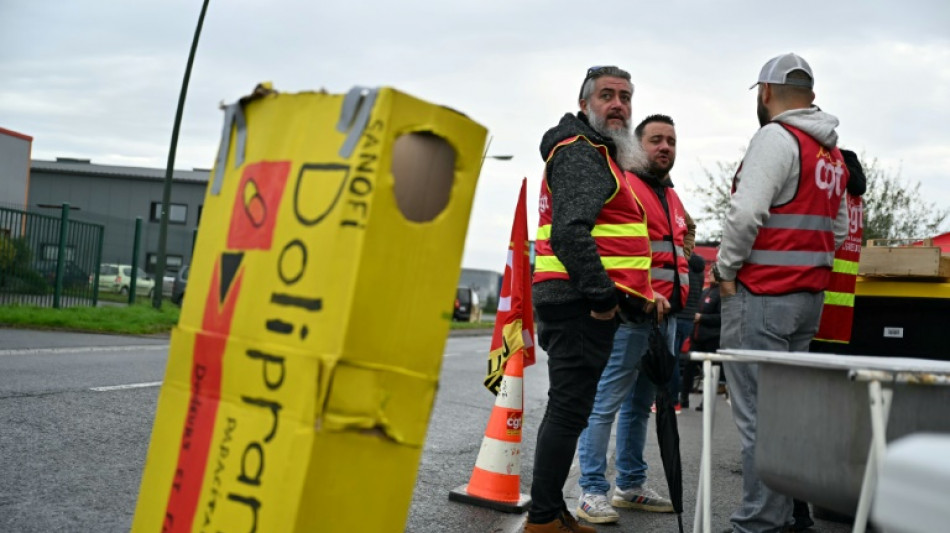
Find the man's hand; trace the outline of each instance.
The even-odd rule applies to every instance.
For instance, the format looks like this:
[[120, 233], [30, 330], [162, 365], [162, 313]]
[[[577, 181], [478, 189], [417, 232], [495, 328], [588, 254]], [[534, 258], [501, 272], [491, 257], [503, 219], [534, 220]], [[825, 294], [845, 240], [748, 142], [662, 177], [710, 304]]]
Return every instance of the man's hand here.
[[736, 294], [736, 283], [733, 279], [733, 281], [721, 281], [720, 286], [720, 296], [723, 297], [732, 296]]
[[590, 313], [591, 317], [598, 320], [610, 320], [614, 318], [619, 309], [619, 306], [615, 306], [615, 307], [607, 311], [603, 312], [597, 312], [592, 310]]
[[695, 313], [693, 321], [695, 323], [699, 323], [701, 318], [701, 314], [699, 313]]
[[670, 311], [670, 303], [666, 298], [656, 292], [654, 302], [646, 302], [643, 309], [645, 313], [649, 314], [655, 312], [657, 316], [658, 320], [662, 320], [663, 316]]

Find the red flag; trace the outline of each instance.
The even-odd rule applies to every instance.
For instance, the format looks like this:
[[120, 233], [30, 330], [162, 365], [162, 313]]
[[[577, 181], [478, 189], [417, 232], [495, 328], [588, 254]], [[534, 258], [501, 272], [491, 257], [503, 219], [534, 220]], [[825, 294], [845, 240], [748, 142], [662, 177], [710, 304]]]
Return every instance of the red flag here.
[[521, 350], [525, 367], [535, 363], [533, 310], [531, 292], [530, 246], [527, 229], [526, 192], [526, 177], [523, 181], [515, 213], [505, 270], [501, 289], [488, 361], [488, 373], [483, 383], [492, 393], [497, 395], [504, 373], [505, 364], [511, 355]]

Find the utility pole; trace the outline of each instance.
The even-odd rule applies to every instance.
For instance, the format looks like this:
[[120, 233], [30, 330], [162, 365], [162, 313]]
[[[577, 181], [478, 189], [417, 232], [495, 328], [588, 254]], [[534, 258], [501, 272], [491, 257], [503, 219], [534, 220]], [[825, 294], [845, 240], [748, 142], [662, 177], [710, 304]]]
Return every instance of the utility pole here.
[[159, 289], [153, 291], [153, 308], [160, 309], [163, 294], [164, 274], [166, 263], [166, 248], [168, 217], [173, 173], [180, 125], [194, 58], [209, 0], [204, 0], [191, 47], [182, 84], [171, 140], [164, 184], [157, 260], [155, 273], [156, 285]]

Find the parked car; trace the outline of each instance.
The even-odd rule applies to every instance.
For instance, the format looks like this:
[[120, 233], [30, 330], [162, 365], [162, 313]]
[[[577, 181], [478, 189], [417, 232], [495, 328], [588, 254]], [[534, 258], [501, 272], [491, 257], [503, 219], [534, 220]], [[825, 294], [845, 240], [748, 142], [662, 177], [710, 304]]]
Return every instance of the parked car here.
[[[79, 265], [72, 261], [68, 261], [64, 264], [63, 277], [63, 288], [70, 288], [85, 285], [90, 277]], [[42, 276], [51, 286], [55, 284], [57, 264], [57, 260], [40, 260], [34, 266], [34, 270]]]
[[170, 273], [166, 273], [163, 278], [162, 291], [162, 298], [171, 298], [173, 292], [173, 288], [174, 282], [177, 276], [177, 272]]
[[458, 287], [454, 305], [453, 320], [467, 322], [477, 322], [481, 321], [481, 310], [477, 293], [472, 287]]
[[180, 306], [183, 300], [189, 271], [189, 266], [185, 264], [176, 275], [172, 286], [171, 299], [173, 303]]
[[[100, 264], [99, 285], [100, 292], [111, 292], [124, 294], [128, 294], [130, 287], [133, 267], [131, 265], [115, 264]], [[136, 294], [151, 297], [155, 284], [153, 280], [141, 268], [137, 268], [136, 275]]]

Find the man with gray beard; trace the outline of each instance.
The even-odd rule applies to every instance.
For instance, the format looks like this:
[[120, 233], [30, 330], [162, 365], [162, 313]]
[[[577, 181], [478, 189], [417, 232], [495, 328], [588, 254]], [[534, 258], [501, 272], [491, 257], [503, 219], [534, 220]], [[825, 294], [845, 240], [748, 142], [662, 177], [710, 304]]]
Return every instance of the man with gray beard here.
[[540, 324], [539, 343], [548, 355], [549, 387], [546, 411], [539, 428], [531, 492], [532, 500], [525, 532], [572, 532], [594, 533], [594, 528], [580, 525], [564, 504], [563, 491], [580, 434], [588, 422], [598, 382], [609, 358], [623, 308], [626, 314], [646, 314], [654, 310], [654, 295], [649, 281], [650, 249], [643, 212], [617, 161], [625, 161], [632, 143], [629, 131], [633, 87], [628, 73], [616, 67], [593, 67], [587, 71], [579, 97], [580, 113], [564, 115], [559, 124], [545, 133], [540, 148], [545, 167], [540, 196], [533, 297]]

